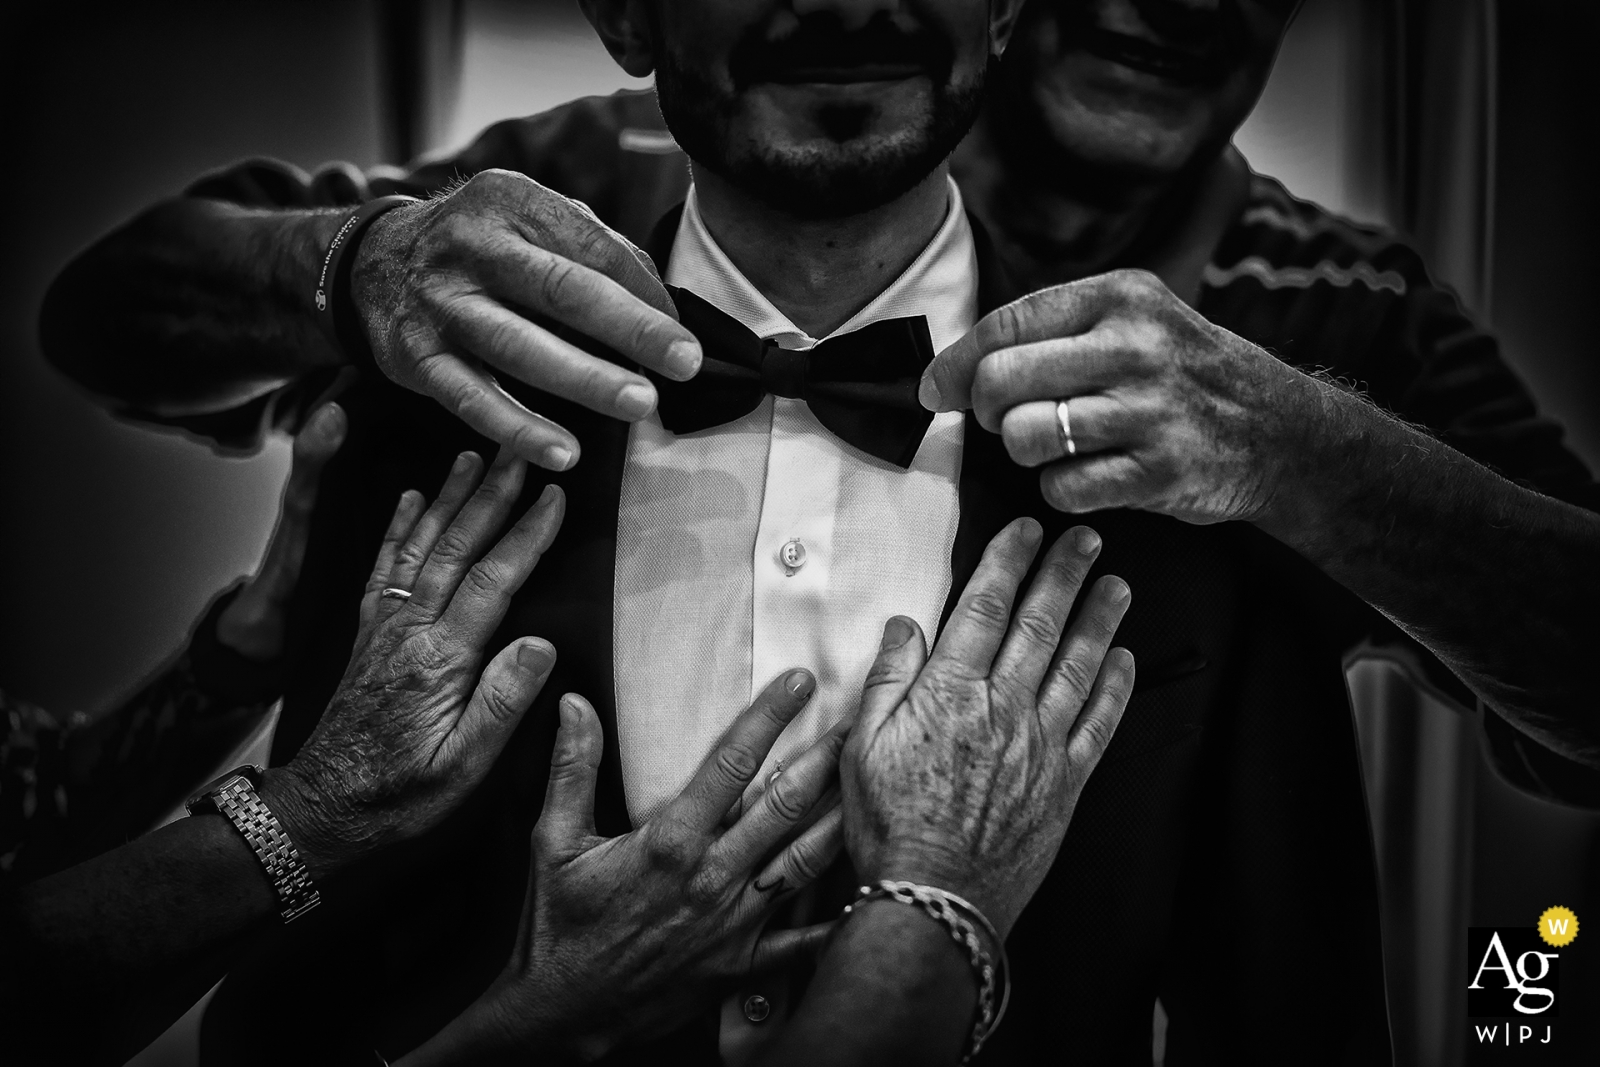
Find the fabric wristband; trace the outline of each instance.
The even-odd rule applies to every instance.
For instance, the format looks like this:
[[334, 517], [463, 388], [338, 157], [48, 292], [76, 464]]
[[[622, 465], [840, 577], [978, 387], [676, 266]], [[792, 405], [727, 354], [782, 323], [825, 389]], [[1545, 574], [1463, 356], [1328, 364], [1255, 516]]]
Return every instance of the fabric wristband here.
[[355, 250], [369, 225], [386, 211], [406, 204], [420, 202], [418, 198], [404, 195], [390, 195], [376, 198], [365, 203], [349, 216], [336, 232], [325, 255], [314, 298], [316, 311], [329, 316], [336, 341], [350, 363], [366, 367], [374, 362], [372, 352], [354, 308], [350, 292], [350, 280]]

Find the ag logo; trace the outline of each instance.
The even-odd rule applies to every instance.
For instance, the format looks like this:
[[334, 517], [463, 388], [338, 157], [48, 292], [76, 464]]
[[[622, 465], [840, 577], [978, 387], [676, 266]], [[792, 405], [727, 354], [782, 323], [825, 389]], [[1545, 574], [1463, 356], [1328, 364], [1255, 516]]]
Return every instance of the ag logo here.
[[1497, 1017], [1537, 1017], [1542, 1020], [1559, 1016], [1559, 953], [1541, 939], [1539, 931], [1527, 928], [1470, 928], [1468, 932], [1468, 1016], [1474, 1018]]

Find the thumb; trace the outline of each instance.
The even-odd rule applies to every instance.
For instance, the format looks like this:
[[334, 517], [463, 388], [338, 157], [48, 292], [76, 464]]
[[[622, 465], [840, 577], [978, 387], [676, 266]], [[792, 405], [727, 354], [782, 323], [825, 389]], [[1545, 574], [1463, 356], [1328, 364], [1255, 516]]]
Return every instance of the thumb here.
[[862, 727], [869, 727], [874, 717], [885, 716], [899, 705], [919, 674], [927, 658], [926, 642], [920, 627], [914, 620], [904, 616], [894, 616], [886, 622], [880, 649], [865, 682], [858, 722]]
[[551, 769], [543, 810], [534, 831], [536, 847], [542, 844], [546, 849], [565, 850], [594, 835], [594, 802], [598, 770], [603, 749], [603, 732], [597, 715], [588, 701], [575, 693], [562, 696], [559, 709], [560, 721], [551, 762]]
[[960, 410], [972, 407], [971, 392], [978, 365], [987, 353], [978, 329], [974, 328], [938, 354], [925, 370], [919, 386], [918, 400], [925, 409], [937, 412]]
[[508, 646], [493, 658], [483, 672], [456, 730], [468, 745], [491, 763], [498, 755], [523, 715], [541, 690], [556, 662], [556, 649], [540, 638], [524, 638]]

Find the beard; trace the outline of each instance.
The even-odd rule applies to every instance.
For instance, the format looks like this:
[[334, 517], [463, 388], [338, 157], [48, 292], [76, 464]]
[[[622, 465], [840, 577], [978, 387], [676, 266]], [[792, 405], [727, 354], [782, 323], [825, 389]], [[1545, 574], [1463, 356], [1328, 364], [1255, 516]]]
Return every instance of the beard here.
[[775, 146], [733, 133], [739, 90], [727, 88], [663, 55], [657, 61], [656, 88], [659, 105], [670, 132], [693, 161], [776, 210], [803, 220], [837, 219], [860, 214], [893, 201], [913, 188], [947, 159], [972, 126], [982, 108], [987, 69], [966, 85], [952, 81], [947, 69], [932, 77], [934, 88], [929, 107], [919, 121], [888, 133], [867, 133], [874, 111], [870, 105], [826, 105], [817, 117], [825, 137], [801, 146]]

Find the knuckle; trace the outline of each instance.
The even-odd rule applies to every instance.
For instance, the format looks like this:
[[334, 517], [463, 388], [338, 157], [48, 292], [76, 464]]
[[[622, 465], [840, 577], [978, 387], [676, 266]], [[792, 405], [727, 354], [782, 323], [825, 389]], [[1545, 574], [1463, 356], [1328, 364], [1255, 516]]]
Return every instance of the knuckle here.
[[513, 316], [503, 316], [489, 324], [484, 334], [488, 352], [510, 356], [522, 354], [526, 349], [526, 327], [520, 319]]
[[1112, 725], [1105, 717], [1093, 716], [1079, 720], [1079, 730], [1088, 740], [1091, 750], [1097, 755], [1102, 753], [1108, 748], [1113, 736]]
[[731, 742], [720, 746], [714, 758], [714, 765], [719, 775], [732, 782], [748, 782], [759, 771], [763, 755], [744, 743]]
[[494, 719], [503, 722], [516, 717], [520, 709], [516, 694], [506, 687], [504, 683], [485, 678], [480, 689], [480, 695], [484, 705]]
[[663, 820], [647, 838], [645, 852], [649, 863], [658, 870], [679, 871], [689, 868], [696, 857], [690, 843], [691, 839], [687, 829], [670, 820]]
[[462, 589], [468, 597], [478, 600], [488, 600], [497, 597], [509, 576], [505, 568], [497, 562], [483, 558], [471, 566], [462, 581]]
[[434, 556], [444, 565], [455, 565], [470, 557], [474, 547], [472, 540], [468, 533], [453, 524], [440, 537], [434, 548]]
[[1112, 273], [1111, 280], [1117, 289], [1134, 302], [1141, 303], [1157, 298], [1165, 290], [1165, 286], [1155, 274], [1147, 270], [1136, 268], [1122, 268]]
[[803, 788], [799, 788], [785, 776], [781, 776], [766, 790], [767, 802], [770, 809], [777, 818], [786, 823], [794, 823], [800, 821], [810, 809], [811, 799]]
[[1019, 343], [1024, 331], [1023, 304], [1019, 301], [1004, 305], [993, 312], [980, 323], [979, 330], [982, 350], [988, 351], [1015, 346]]
[[559, 436], [549, 431], [540, 422], [522, 417], [510, 429], [498, 435], [501, 442], [520, 455], [532, 455], [541, 450], [549, 443], [560, 440]]
[[790, 886], [798, 886], [812, 882], [823, 873], [825, 862], [822, 850], [816, 842], [806, 839], [800, 839], [788, 851], [785, 858], [786, 880]]
[[539, 281], [538, 294], [545, 307], [566, 310], [574, 301], [574, 291], [579, 281], [580, 266], [572, 260], [557, 256], [551, 258], [544, 267]]
[[1056, 621], [1046, 613], [1030, 609], [1022, 609], [1012, 621], [1011, 632], [1032, 643], [1044, 644], [1053, 646], [1060, 636]]
[[987, 356], [978, 362], [973, 381], [973, 402], [988, 402], [1012, 395], [1021, 383], [1021, 378], [1019, 362], [1011, 353], [1001, 351]]
[[898, 685], [905, 680], [906, 674], [895, 660], [886, 658], [878, 658], [872, 665], [863, 687], [869, 689], [885, 685]]
[[576, 243], [576, 250], [582, 261], [608, 274], [617, 274], [634, 260], [614, 233], [607, 227], [583, 204], [583, 208], [586, 225], [579, 234]]
[[714, 910], [723, 900], [726, 890], [727, 878], [721, 870], [713, 866], [696, 872], [685, 884], [685, 897], [692, 908], [702, 913]]
[[[407, 544], [400, 549], [395, 558], [393, 572], [414, 571], [420, 569], [424, 562], [424, 557], [420, 547], [414, 544]], [[373, 588], [382, 588], [387, 582], [380, 578], [375, 577], [373, 581]]]
[[1010, 607], [1008, 599], [992, 591], [985, 589], [974, 593], [968, 600], [967, 613], [979, 622], [1003, 629], [1010, 620]]
[[496, 197], [515, 190], [521, 192], [520, 187], [528, 180], [513, 172], [499, 168], [491, 168], [478, 172], [467, 180], [456, 194], [469, 198], [480, 196]]
[[1067, 655], [1062, 657], [1055, 671], [1057, 677], [1080, 702], [1086, 699], [1092, 687], [1096, 672], [1077, 655]]

